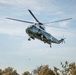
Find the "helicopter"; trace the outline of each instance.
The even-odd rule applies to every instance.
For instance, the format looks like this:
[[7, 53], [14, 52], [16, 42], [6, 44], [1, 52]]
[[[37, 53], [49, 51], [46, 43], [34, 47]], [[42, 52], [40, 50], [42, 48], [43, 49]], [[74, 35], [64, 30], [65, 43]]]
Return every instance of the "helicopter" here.
[[26, 21], [12, 18], [6, 17], [6, 19], [14, 20], [17, 21], [26, 23], [33, 24], [29, 26], [25, 29], [25, 31], [28, 35], [29, 36], [28, 41], [32, 40], [31, 39], [35, 40], [33, 39], [38, 39], [44, 42], [45, 43], [49, 44], [51, 48], [52, 46], [51, 47], [52, 43], [59, 44], [65, 41], [63, 40], [66, 38], [62, 38], [59, 40], [54, 37], [49, 33], [45, 30], [45, 26], [43, 25], [50, 23], [58, 22], [72, 19], [73, 18], [69, 18], [55, 21], [51, 22], [43, 23], [38, 20], [32, 12], [32, 11], [28, 9], [29, 12], [35, 20], [36, 22], [37, 23], [34, 22]]

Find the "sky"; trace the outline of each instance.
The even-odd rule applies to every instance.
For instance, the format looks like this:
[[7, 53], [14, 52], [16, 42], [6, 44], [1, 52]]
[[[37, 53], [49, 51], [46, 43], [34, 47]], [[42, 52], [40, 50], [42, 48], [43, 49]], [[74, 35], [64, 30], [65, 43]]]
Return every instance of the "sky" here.
[[[50, 68], [53, 68], [55, 66], [61, 69], [60, 62], [64, 62], [63, 63], [66, 61], [71, 62], [76, 62], [76, 24], [76, 0], [0, 0], [0, 68], [3, 69], [10, 66], [17, 70], [20, 74], [21, 73], [28, 70], [29, 71], [33, 71], [31, 70], [35, 69], [41, 65], [46, 65], [48, 64]], [[39, 40], [35, 39], [35, 40], [28, 41], [28, 37], [29, 38], [25, 31], [26, 28], [32, 24], [23, 23], [15, 21], [5, 19], [7, 18], [5, 17], [9, 17], [24, 20], [28, 21], [32, 21], [35, 22], [35, 21], [32, 17], [28, 11], [29, 8], [34, 14], [40, 22], [44, 23], [58, 20], [67, 18], [71, 18], [72, 16], [72, 20], [64, 21], [65, 22], [54, 23], [48, 24], [51, 26], [57, 26], [66, 28], [67, 29], [62, 29], [54, 28], [46, 26], [46, 31], [52, 35], [56, 38], [60, 40], [62, 37], [66, 38], [65, 41], [67, 43], [56, 44], [52, 44], [52, 48], [47, 44], [45, 44]]]

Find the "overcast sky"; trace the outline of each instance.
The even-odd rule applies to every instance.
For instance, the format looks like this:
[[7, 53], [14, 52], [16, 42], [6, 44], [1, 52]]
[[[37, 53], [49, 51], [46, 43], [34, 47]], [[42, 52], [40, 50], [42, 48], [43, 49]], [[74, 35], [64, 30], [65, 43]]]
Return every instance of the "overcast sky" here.
[[[0, 68], [4, 69], [5, 68], [9, 66], [10, 66], [18, 70], [18, 72], [22, 72], [21, 73], [27, 70], [31, 71], [41, 65], [45, 65], [47, 64], [51, 67], [49, 68], [53, 68], [53, 66], [59, 67], [60, 69], [60, 61], [65, 62], [66, 60], [70, 62], [76, 62], [76, 0], [0, 0]], [[62, 44], [58, 45], [56, 44], [52, 44], [52, 48], [50, 48], [48, 44], [45, 44], [39, 40], [35, 39], [36, 40], [31, 40], [29, 43], [28, 38], [29, 38], [28, 36], [25, 32], [25, 30], [30, 24], [23, 23], [9, 20], [5, 19], [5, 17], [10, 17], [18, 19], [26, 20], [31, 21], [35, 21], [32, 17], [28, 11], [29, 8], [35, 15], [40, 22], [44, 23], [57, 20], [68, 18], [72, 17], [72, 20], [67, 21], [58, 23], [50, 24], [48, 25], [53, 26], [65, 27], [67, 29], [61, 29], [49, 27], [46, 27], [46, 31], [55, 37], [55, 38], [60, 39], [64, 37], [66, 38], [65, 40], [66, 44]]]

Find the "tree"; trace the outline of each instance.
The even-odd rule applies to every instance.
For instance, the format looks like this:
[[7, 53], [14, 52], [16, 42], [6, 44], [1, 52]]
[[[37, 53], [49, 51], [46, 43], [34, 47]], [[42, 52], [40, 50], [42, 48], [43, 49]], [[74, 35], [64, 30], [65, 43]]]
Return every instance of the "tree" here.
[[50, 69], [48, 65], [43, 65], [45, 66], [41, 66], [34, 70], [34, 74], [37, 75], [55, 75], [53, 71], [53, 70]]
[[38, 75], [39, 72], [43, 66], [42, 65], [39, 67], [36, 68], [38, 69], [35, 69], [32, 71], [33, 75]]
[[74, 62], [70, 64], [69, 63], [70, 74], [75, 75], [76, 75], [76, 66]]
[[27, 71], [22, 74], [23, 75], [32, 75], [28, 72], [30, 71]]
[[63, 74], [61, 75], [76, 75], [76, 66], [74, 62], [69, 64], [66, 60], [65, 64], [64, 65], [61, 61], [62, 70], [59, 71]]
[[46, 65], [42, 67], [38, 75], [55, 75], [53, 71], [53, 70], [50, 69], [48, 65]]
[[54, 71], [55, 75], [59, 75], [60, 74], [56, 71], [60, 70], [56, 67], [54, 67]]
[[2, 75], [2, 69], [0, 69], [0, 75]]
[[2, 75], [19, 75], [15, 69], [14, 71], [12, 67], [7, 67], [9, 68], [5, 68], [2, 72]]

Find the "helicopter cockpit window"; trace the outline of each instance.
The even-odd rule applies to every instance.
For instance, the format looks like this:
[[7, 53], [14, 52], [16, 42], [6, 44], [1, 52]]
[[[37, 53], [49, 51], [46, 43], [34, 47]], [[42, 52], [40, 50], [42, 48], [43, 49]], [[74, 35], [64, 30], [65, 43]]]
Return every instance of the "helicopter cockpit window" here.
[[31, 25], [29, 26], [27, 27], [30, 28], [33, 26]]
[[32, 28], [33, 32], [37, 33], [38, 32], [38, 28], [37, 27], [33, 25], [31, 28]]

